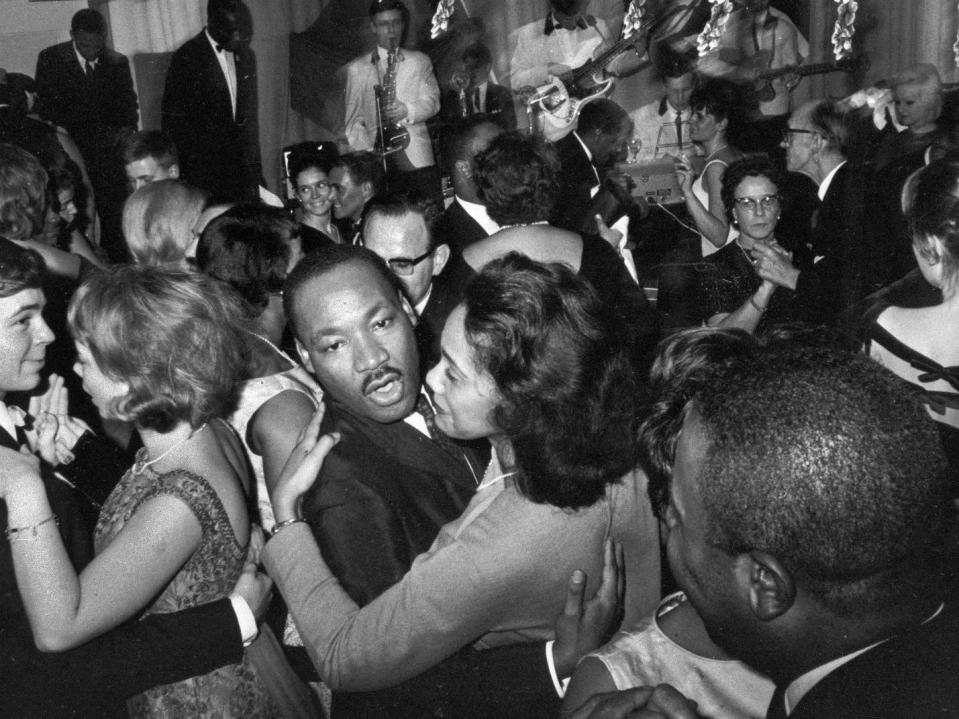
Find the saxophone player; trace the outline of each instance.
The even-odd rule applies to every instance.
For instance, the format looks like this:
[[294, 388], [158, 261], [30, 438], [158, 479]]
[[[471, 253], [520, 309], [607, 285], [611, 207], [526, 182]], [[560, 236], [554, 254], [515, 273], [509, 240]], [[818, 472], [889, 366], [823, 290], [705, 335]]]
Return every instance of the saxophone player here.
[[351, 61], [347, 67], [345, 110], [345, 131], [350, 151], [377, 150], [384, 154], [390, 187], [394, 190], [418, 190], [434, 198], [440, 197], [439, 177], [426, 124], [439, 110], [439, 89], [430, 60], [424, 53], [401, 47], [408, 16], [407, 8], [398, 0], [374, 0], [369, 9], [370, 29], [376, 40], [376, 48]]

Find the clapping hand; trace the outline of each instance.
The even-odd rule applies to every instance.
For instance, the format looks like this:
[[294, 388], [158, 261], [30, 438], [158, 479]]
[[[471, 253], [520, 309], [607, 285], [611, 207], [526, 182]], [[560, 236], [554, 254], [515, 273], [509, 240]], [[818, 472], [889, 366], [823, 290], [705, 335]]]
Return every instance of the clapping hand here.
[[684, 195], [690, 195], [692, 192], [692, 185], [698, 175], [694, 169], [687, 155], [684, 152], [680, 157], [676, 159], [674, 165], [676, 178], [681, 190]]
[[755, 261], [755, 269], [760, 278], [780, 286], [795, 290], [799, 274], [799, 270], [792, 264], [791, 255], [775, 242], [769, 243], [762, 243], [756, 242], [753, 247], [751, 253]]
[[26, 433], [30, 449], [51, 465], [68, 464], [75, 460], [72, 450], [83, 433], [92, 431], [86, 423], [69, 415], [68, 394], [62, 377], [52, 373], [49, 378], [49, 388], [45, 393], [31, 397], [28, 410], [35, 420], [33, 429]]
[[655, 687], [639, 687], [623, 691], [598, 694], [588, 700], [569, 717], [569, 719], [699, 719], [696, 703], [688, 699], [668, 684], [661, 684]]

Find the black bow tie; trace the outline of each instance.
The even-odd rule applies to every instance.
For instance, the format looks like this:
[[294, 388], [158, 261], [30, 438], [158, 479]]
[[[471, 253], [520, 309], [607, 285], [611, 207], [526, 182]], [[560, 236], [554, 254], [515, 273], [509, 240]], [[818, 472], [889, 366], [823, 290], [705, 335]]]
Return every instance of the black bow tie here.
[[582, 15], [576, 16], [575, 21], [571, 21], [567, 24], [560, 23], [555, 18], [552, 12], [547, 16], [544, 28], [544, 35], [551, 35], [555, 29], [559, 28], [571, 31], [575, 29], [585, 30], [596, 21], [590, 22], [591, 18], [588, 19]]
[[215, 48], [218, 53], [223, 52], [227, 52], [234, 53], [235, 55], [235, 51], [229, 48], [219, 44], [218, 43], [215, 47]]

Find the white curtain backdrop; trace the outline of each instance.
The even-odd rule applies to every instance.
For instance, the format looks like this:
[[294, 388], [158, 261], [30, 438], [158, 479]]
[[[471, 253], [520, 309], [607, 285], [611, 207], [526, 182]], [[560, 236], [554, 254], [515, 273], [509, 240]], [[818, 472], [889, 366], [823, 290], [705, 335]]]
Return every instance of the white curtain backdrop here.
[[[299, 32], [310, 26], [322, 11], [327, 0], [246, 0], [253, 19], [254, 36], [251, 46], [257, 58], [260, 140], [264, 171], [269, 188], [275, 192], [280, 190], [280, 149], [285, 145], [305, 139], [312, 133], [303, 120], [289, 107], [289, 37], [291, 32]], [[114, 48], [130, 58], [141, 106], [141, 126], [146, 129], [157, 129], [160, 123], [160, 103], [166, 71], [173, 51], [204, 28], [206, 16], [206, 0], [112, 0], [98, 4], [98, 8], [108, 19]]]

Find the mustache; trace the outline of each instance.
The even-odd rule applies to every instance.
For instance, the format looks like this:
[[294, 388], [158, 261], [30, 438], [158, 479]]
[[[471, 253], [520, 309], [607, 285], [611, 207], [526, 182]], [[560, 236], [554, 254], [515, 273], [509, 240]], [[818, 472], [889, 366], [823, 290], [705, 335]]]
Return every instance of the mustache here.
[[379, 383], [389, 376], [393, 378], [399, 379], [402, 375], [401, 371], [394, 367], [387, 365], [376, 369], [371, 372], [364, 379], [361, 386], [361, 392], [365, 395], [370, 393], [370, 386], [375, 383]]

